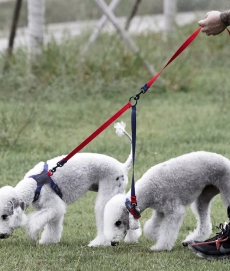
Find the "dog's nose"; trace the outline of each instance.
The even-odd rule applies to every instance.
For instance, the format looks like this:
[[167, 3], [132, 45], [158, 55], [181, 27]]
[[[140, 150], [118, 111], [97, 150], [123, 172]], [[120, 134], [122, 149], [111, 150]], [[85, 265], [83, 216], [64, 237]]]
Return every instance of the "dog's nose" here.
[[119, 242], [112, 241], [111, 244], [111, 246], [115, 246], [119, 245]]

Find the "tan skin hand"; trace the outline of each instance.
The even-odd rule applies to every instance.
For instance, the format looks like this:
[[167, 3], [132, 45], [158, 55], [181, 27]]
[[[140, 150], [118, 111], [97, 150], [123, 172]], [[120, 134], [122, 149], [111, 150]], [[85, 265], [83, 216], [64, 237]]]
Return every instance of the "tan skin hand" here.
[[222, 12], [216, 11], [212, 11], [207, 13], [205, 19], [199, 21], [198, 24], [198, 25], [202, 27], [201, 30], [202, 32], [207, 33], [205, 34], [209, 36], [212, 35], [217, 35], [224, 31], [226, 27], [226, 25], [222, 22], [220, 17], [221, 13]]

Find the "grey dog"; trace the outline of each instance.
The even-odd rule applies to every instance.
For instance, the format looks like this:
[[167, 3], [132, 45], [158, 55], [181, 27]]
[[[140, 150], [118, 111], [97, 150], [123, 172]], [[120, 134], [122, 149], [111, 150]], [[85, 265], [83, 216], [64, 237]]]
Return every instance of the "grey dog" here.
[[[144, 224], [144, 233], [147, 238], [156, 242], [151, 248], [151, 250], [171, 250], [176, 240], [186, 211], [185, 206], [192, 204], [192, 209], [197, 219], [197, 226], [195, 230], [189, 234], [183, 242], [184, 246], [193, 240], [204, 240], [210, 235], [212, 228], [210, 217], [210, 204], [213, 197], [220, 192], [224, 205], [227, 207], [230, 203], [230, 161], [221, 155], [209, 152], [201, 151], [186, 154], [154, 166], [147, 171], [136, 183], [135, 187], [137, 200], [137, 206], [142, 213], [147, 207], [153, 209], [153, 216]], [[119, 194], [114, 196], [105, 206], [104, 221], [105, 236], [109, 242], [119, 242], [123, 237], [126, 242], [137, 242], [141, 233], [139, 220], [136, 219], [130, 214], [125, 205], [126, 198], [130, 198], [130, 191], [125, 195]]]

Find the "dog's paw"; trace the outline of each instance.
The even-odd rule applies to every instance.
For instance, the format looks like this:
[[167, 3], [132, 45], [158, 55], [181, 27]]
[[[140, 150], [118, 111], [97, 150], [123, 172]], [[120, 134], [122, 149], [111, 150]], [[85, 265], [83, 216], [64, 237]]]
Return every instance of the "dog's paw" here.
[[35, 225], [30, 221], [32, 220], [28, 220], [26, 226], [25, 225], [26, 232], [29, 237], [32, 241], [36, 241], [38, 239], [39, 235], [39, 229], [37, 229], [36, 225]]
[[137, 243], [140, 236], [141, 236], [142, 232], [141, 228], [134, 230], [128, 230], [128, 231], [125, 237], [124, 241], [127, 243]]
[[112, 244], [103, 237], [96, 237], [95, 239], [91, 241], [88, 245], [90, 247], [106, 246], [110, 246]]
[[166, 244], [167, 245], [163, 245], [165, 246], [154, 244], [156, 245], [154, 245], [149, 249], [152, 251], [171, 251], [172, 247]]
[[32, 241], [36, 241], [38, 239], [39, 235], [39, 231], [35, 230], [32, 230], [30, 226], [27, 225], [26, 228], [26, 232], [29, 237]]
[[42, 238], [39, 240], [39, 244], [43, 245], [44, 244], [54, 244], [60, 242], [60, 240], [56, 238], [44, 239], [46, 238]]

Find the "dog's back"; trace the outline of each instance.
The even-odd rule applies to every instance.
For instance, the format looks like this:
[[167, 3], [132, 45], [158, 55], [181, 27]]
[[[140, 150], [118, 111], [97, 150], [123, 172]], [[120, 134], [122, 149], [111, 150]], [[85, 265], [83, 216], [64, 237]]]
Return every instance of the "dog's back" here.
[[[169, 201], [175, 199], [180, 199], [183, 205], [187, 205], [194, 201], [199, 195], [206, 185], [215, 185], [220, 190], [230, 190], [230, 161], [224, 156], [214, 153], [202, 151], [194, 152], [180, 156], [154, 166], [148, 170], [136, 184], [136, 191], [140, 191], [148, 188], [148, 194], [153, 196], [151, 197], [154, 205], [161, 201]], [[157, 190], [157, 196], [154, 197], [156, 193]]]

